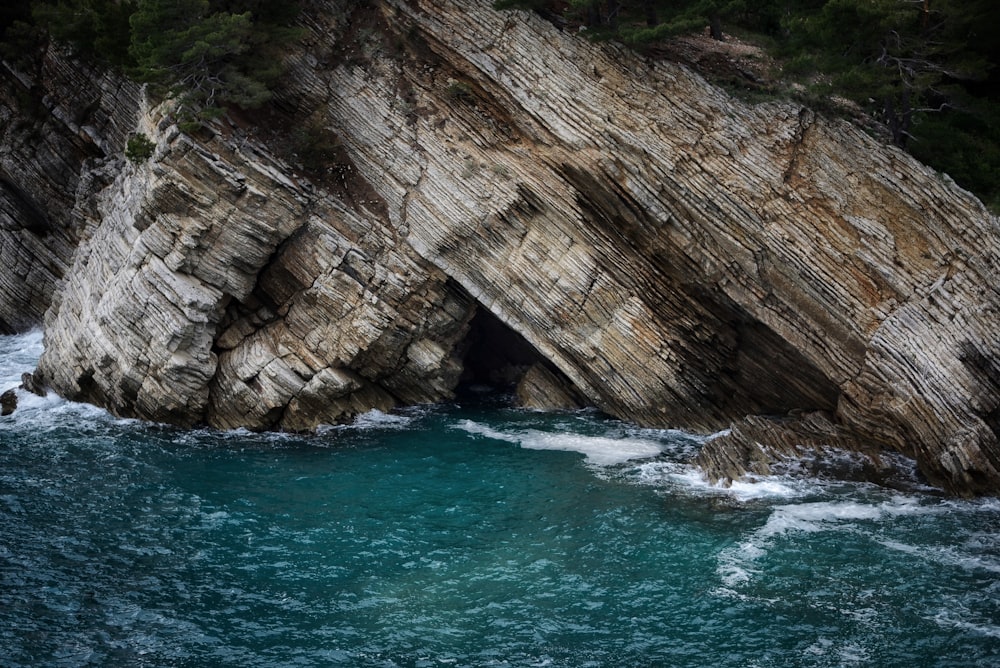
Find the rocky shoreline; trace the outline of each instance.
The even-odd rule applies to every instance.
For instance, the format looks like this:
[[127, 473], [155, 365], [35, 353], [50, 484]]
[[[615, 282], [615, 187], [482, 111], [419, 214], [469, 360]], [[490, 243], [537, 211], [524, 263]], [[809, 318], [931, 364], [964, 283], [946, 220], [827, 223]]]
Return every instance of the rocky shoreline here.
[[[362, 10], [331, 1], [311, 3], [273, 119], [335, 135], [339, 152], [320, 168], [303, 166], [269, 134], [237, 118], [225, 118], [192, 135], [180, 131], [167, 104], [149, 108], [136, 85], [84, 67], [53, 49], [35, 73], [3, 68], [0, 118], [5, 119], [0, 182], [0, 325], [14, 331], [44, 320], [46, 348], [35, 377], [61, 395], [104, 406], [116, 414], [183, 425], [308, 430], [367, 410], [449, 399], [459, 384], [517, 368], [526, 402], [549, 408], [584, 403], [638, 424], [710, 431], [731, 427], [729, 437], [712, 441], [699, 460], [711, 479], [732, 479], [803, 448], [831, 444], [860, 451], [899, 451], [915, 458], [929, 481], [959, 495], [1000, 492], [1000, 307], [1000, 237], [997, 218], [950, 180], [851, 126], [784, 102], [750, 105], [734, 99], [682, 65], [646, 60], [613, 45], [592, 43], [523, 12], [495, 12], [487, 2], [384, 0]], [[123, 160], [123, 146], [136, 131], [156, 142], [152, 157], [139, 165]]]

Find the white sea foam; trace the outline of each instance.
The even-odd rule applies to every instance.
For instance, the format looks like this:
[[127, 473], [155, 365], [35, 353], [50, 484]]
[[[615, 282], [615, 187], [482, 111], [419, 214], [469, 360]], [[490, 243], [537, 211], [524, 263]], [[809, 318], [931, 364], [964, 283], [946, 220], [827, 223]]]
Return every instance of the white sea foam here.
[[956, 619], [950, 613], [944, 613], [934, 617], [935, 621], [942, 626], [947, 627], [951, 627], [975, 632], [976, 633], [994, 638], [1000, 639], [1000, 626], [993, 624]]
[[0, 336], [0, 351], [4, 351], [0, 357], [0, 392], [19, 386], [21, 382], [21, 374], [33, 370], [43, 350], [43, 336], [40, 330], [27, 333], [9, 336]]
[[323, 425], [317, 428], [316, 433], [320, 435], [350, 430], [397, 430], [409, 428], [416, 418], [412, 415], [390, 414], [377, 409], [373, 409], [355, 417], [351, 424]]
[[661, 445], [652, 441], [626, 438], [622, 439], [593, 436], [584, 436], [569, 434], [547, 433], [532, 430], [524, 433], [520, 444], [523, 449], [573, 451], [584, 454], [588, 463], [603, 466], [608, 466], [623, 463], [630, 460], [656, 457], [661, 451]]
[[791, 532], [812, 533], [822, 531], [836, 530], [856, 525], [860, 521], [878, 520], [886, 517], [934, 512], [933, 507], [921, 506], [916, 497], [897, 496], [888, 501], [873, 503], [865, 503], [853, 501], [824, 501], [776, 506], [764, 526], [754, 532], [754, 536], [757, 540], [762, 541]]
[[23, 390], [17, 390], [18, 405], [14, 413], [0, 420], [0, 431], [10, 430], [22, 433], [31, 433], [41, 435], [68, 428], [77, 430], [87, 426], [98, 429], [103, 429], [110, 425], [127, 425], [139, 422], [134, 419], [115, 417], [105, 409], [89, 404], [69, 401], [50, 391], [44, 398]]
[[747, 582], [757, 573], [756, 562], [767, 554], [775, 540], [792, 533], [813, 533], [829, 531], [855, 530], [860, 523], [881, 520], [889, 517], [936, 512], [933, 506], [921, 506], [915, 497], [898, 496], [887, 501], [872, 503], [849, 501], [822, 501], [775, 506], [765, 524], [751, 533], [740, 543], [719, 553], [716, 572], [725, 587], [735, 587]]
[[[113, 416], [105, 410], [92, 405], [68, 401], [51, 392], [43, 398], [24, 390], [16, 389], [18, 404], [15, 412], [0, 421], [0, 431], [9, 430], [42, 434], [69, 426], [76, 428], [82, 424], [93, 423], [107, 424], [112, 423], [128, 423], [134, 421]], [[39, 330], [22, 334], [0, 337], [0, 392], [20, 387], [22, 373], [33, 371], [43, 350], [43, 335]]]
[[[977, 613], [970, 609], [969, 601], [964, 596], [948, 596], [943, 600], [944, 605], [934, 615], [928, 615], [926, 619], [931, 619], [943, 628], [959, 629], [994, 638], [1000, 639], [1000, 625], [995, 624], [993, 619], [986, 620], [982, 618], [982, 613]], [[979, 600], [981, 595], [977, 593], [971, 596]]]
[[816, 481], [773, 476], [744, 481], [736, 481], [729, 485], [709, 483], [699, 467], [682, 462], [653, 461], [638, 464], [633, 472], [635, 481], [640, 484], [699, 495], [724, 497], [739, 502], [747, 502], [761, 500], [789, 500], [815, 493], [822, 487]]
[[976, 633], [994, 638], [1000, 639], [1000, 626], [992, 624], [974, 622], [962, 620], [952, 619], [945, 615], [934, 619], [943, 626], [949, 626], [965, 630], [972, 631]]
[[525, 449], [567, 451], [582, 453], [589, 464], [600, 466], [609, 466], [626, 462], [631, 460], [655, 457], [663, 451], [662, 445], [654, 440], [628, 437], [621, 438], [550, 432], [533, 429], [514, 432], [504, 432], [470, 420], [463, 420], [455, 426], [468, 433], [492, 439], [516, 444]]
[[482, 424], [471, 420], [462, 420], [455, 427], [470, 434], [481, 436], [491, 439], [503, 441], [516, 444], [520, 442], [518, 435], [505, 433]]
[[385, 413], [377, 409], [373, 409], [357, 416], [353, 422], [355, 428], [365, 429], [369, 428], [384, 429], [388, 428], [399, 429], [408, 427], [413, 421], [412, 417], [402, 415]]
[[886, 539], [878, 541], [885, 547], [947, 567], [959, 568], [970, 572], [983, 571], [991, 573], [1000, 574], [1000, 561], [973, 555], [963, 554], [956, 547], [942, 546], [913, 545], [893, 540]]

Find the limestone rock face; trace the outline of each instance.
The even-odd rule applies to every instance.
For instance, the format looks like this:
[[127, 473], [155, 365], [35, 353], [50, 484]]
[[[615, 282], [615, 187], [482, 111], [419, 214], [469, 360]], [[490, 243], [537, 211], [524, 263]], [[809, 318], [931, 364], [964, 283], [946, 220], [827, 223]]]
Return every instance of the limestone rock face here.
[[373, 408], [387, 410], [397, 405], [436, 401], [451, 397], [463, 367], [455, 351], [475, 310], [471, 300], [405, 245], [398, 245], [393, 233], [372, 219], [366, 220], [327, 201], [318, 203], [296, 231], [276, 251], [249, 300], [245, 298], [229, 308], [217, 344], [220, 365], [211, 386], [208, 422], [216, 426], [310, 430], [323, 423], [335, 423]]
[[95, 203], [94, 196], [114, 177], [128, 134], [135, 126], [139, 105], [139, 86], [119, 77], [72, 63], [56, 49], [50, 49], [36, 63], [19, 68], [5, 63], [0, 66], [0, 334], [21, 331], [40, 325], [58, 280], [64, 275]]
[[447, 277], [419, 258], [376, 219], [344, 208], [338, 201], [285, 174], [267, 153], [251, 142], [220, 138], [194, 140], [166, 122], [144, 130], [159, 140], [155, 155], [146, 165], [127, 165], [103, 194], [105, 215], [76, 253], [73, 264], [46, 317], [46, 347], [37, 373], [63, 395], [100, 404], [119, 414], [184, 425], [204, 423], [218, 427], [310, 429], [376, 407], [387, 409], [401, 402], [437, 401], [449, 396], [461, 367], [448, 346], [458, 340], [473, 311], [471, 301], [448, 286]]
[[1000, 490], [998, 352], [998, 222], [978, 201], [903, 153], [880, 144], [846, 123], [830, 121], [790, 104], [743, 105], [681, 66], [648, 62], [612, 45], [592, 44], [525, 12], [494, 12], [475, 0], [386, 0], [375, 20], [385, 37], [344, 56], [322, 51], [339, 3], [321, 3], [307, 49], [296, 62], [288, 100], [315, 107], [342, 138], [359, 170], [386, 202], [389, 220], [413, 248], [529, 342], [597, 406], [617, 416], [647, 424], [715, 430], [744, 415], [804, 409], [830, 411], [855, 437], [913, 454], [931, 481], [963, 491]]
[[713, 482], [727, 485], [738, 479], [779, 474], [800, 475], [805, 472], [812, 476], [823, 475], [840, 479], [850, 479], [911, 488], [917, 483], [908, 466], [909, 460], [886, 452], [875, 443], [860, 438], [838, 425], [825, 412], [818, 411], [779, 417], [763, 416], [748, 416], [707, 439], [694, 460], [708, 475]]
[[[974, 198], [911, 158], [850, 127], [789, 104], [742, 104], [681, 66], [644, 60], [614, 45], [593, 43], [524, 12], [495, 12], [488, 0], [315, 0], [301, 20], [307, 36], [288, 57], [289, 75], [276, 103], [280, 113], [338, 135], [341, 154], [330, 169], [303, 177], [274, 137], [268, 144], [228, 121], [195, 138], [178, 132], [163, 108], [142, 113], [137, 127], [157, 141], [156, 155], [145, 165], [125, 165], [72, 200], [85, 231], [46, 316], [46, 347], [38, 372], [59, 393], [107, 406], [116, 413], [182, 424], [301, 430], [347, 418], [360, 410], [447, 398], [503, 337], [524, 342], [515, 367], [544, 367], [558, 386], [617, 417], [648, 425], [715, 431], [749, 415], [829, 415], [830, 430], [780, 428], [769, 442], [767, 422], [752, 422], [702, 460], [712, 477], [732, 477], [761, 463], [740, 453], [761, 440], [765, 456], [782, 457], [797, 433], [912, 454], [930, 481], [961, 493], [1000, 492], [1000, 237], [997, 220]], [[30, 226], [34, 188], [23, 186], [0, 207], [23, 228]], [[485, 313], [498, 325], [481, 326]]]
[[571, 387], [567, 387], [564, 382], [551, 371], [541, 364], [535, 364], [523, 375], [516, 387], [516, 394], [519, 402], [522, 407], [546, 411], [567, 410], [578, 409], [583, 407]]

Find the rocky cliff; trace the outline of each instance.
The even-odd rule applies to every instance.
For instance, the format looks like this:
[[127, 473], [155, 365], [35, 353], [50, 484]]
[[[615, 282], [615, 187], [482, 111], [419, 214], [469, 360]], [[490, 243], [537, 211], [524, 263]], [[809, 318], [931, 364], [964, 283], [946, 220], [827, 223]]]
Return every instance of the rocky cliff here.
[[[962, 494], [1000, 491], [1000, 385], [998, 220], [949, 180], [848, 125], [786, 103], [745, 105], [681, 66], [644, 60], [614, 45], [594, 44], [523, 12], [494, 12], [485, 0], [386, 0], [367, 6], [320, 0], [308, 3], [301, 46], [288, 56], [289, 73], [270, 120], [275, 124], [337, 134], [340, 146], [323, 166], [296, 165], [295, 149], [308, 148], [258, 120], [255, 127], [230, 118], [193, 137], [178, 131], [166, 106], [143, 112], [135, 125], [158, 142], [154, 158], [138, 167], [116, 158], [110, 177], [84, 186], [85, 162], [64, 175], [79, 245], [52, 276], [65, 276], [45, 317], [46, 348], [38, 374], [61, 394], [105, 405], [116, 413], [188, 425], [307, 429], [375, 407], [445, 399], [464, 378], [532, 368], [525, 386], [592, 404], [627, 421], [708, 431], [737, 426], [705, 447], [701, 460], [711, 477], [731, 477], [789, 451], [801, 422], [804, 443], [828, 433], [837, 446], [895, 449], [915, 456], [928, 479]], [[9, 218], [32, 235], [31, 178], [5, 166]], [[764, 414], [786, 416], [773, 431], [756, 417]]]
[[84, 231], [85, 221], [101, 217], [96, 201], [99, 194], [110, 182], [128, 134], [135, 127], [139, 110], [138, 85], [70, 60], [67, 53], [53, 48], [32, 65], [6, 66], [0, 79], [0, 270], [0, 332], [7, 333], [37, 325], [50, 303], [57, 281], [63, 277]]

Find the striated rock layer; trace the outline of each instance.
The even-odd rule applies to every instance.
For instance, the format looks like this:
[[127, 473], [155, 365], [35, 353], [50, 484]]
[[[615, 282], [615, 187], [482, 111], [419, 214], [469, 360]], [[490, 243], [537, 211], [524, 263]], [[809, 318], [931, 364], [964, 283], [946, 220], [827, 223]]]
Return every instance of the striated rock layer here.
[[[824, 432], [838, 443], [895, 449], [915, 456], [928, 479], [962, 494], [1000, 492], [999, 222], [953, 182], [850, 126], [788, 104], [741, 104], [680, 65], [648, 62], [620, 48], [568, 34], [525, 12], [493, 12], [487, 0], [386, 0], [358, 9], [353, 2], [309, 2], [301, 50], [289, 55], [290, 75], [276, 107], [298, 123], [338, 135], [339, 155], [307, 180], [277, 157], [280, 136], [264, 144], [233, 124], [221, 124], [202, 137], [184, 136], [160, 110], [143, 115], [140, 128], [158, 141], [155, 157], [142, 166], [126, 165], [87, 201], [85, 234], [46, 317], [46, 348], [38, 372], [57, 392], [105, 405], [120, 414], [184, 424], [307, 429], [371, 408], [447, 398], [474, 369], [493, 364], [531, 371], [523, 388], [528, 395], [547, 387], [638, 423], [713, 431], [751, 414], [832, 415], [829, 430], [806, 421], [802, 438], [812, 446]], [[715, 479], [761, 469], [759, 452], [787, 453], [795, 439], [793, 421], [771, 431], [762, 420], [712, 442], [702, 462]]]
[[0, 333], [10, 333], [39, 326], [59, 279], [63, 277], [82, 234], [86, 218], [102, 215], [96, 210], [95, 196], [110, 182], [129, 133], [134, 128], [138, 114], [139, 86], [118, 77], [68, 61], [58, 50], [51, 50], [31, 64], [0, 66]]
[[66, 395], [104, 405], [121, 414], [185, 425], [205, 423], [218, 427], [309, 429], [376, 407], [387, 409], [400, 402], [436, 401], [450, 395], [462, 367], [452, 353], [474, 311], [469, 299], [450, 285], [446, 276], [422, 259], [378, 219], [343, 207], [338, 201], [283, 173], [267, 154], [258, 152], [252, 143], [218, 138], [197, 142], [165, 123], [153, 161], [138, 168], [127, 164], [107, 191], [106, 215], [77, 252], [73, 266], [45, 319], [46, 349], [37, 370], [44, 380]]

